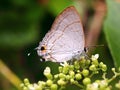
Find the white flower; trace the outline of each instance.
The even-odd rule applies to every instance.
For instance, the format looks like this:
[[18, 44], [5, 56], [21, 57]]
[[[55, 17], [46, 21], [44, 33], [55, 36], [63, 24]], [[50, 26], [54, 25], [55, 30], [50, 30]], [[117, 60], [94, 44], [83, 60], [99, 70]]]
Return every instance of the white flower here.
[[50, 67], [46, 67], [44, 71], [44, 74], [48, 74], [51, 73]]
[[87, 89], [85, 90], [98, 90], [98, 83], [94, 82], [96, 83], [90, 84], [87, 85]]
[[35, 89], [34, 85], [30, 85], [32, 84], [28, 85], [28, 89], [31, 90], [35, 90]]
[[106, 80], [102, 80], [99, 84], [101, 88], [107, 87], [108, 84]]
[[92, 55], [91, 59], [93, 60], [97, 60], [99, 58], [99, 54], [94, 54], [96, 55]]

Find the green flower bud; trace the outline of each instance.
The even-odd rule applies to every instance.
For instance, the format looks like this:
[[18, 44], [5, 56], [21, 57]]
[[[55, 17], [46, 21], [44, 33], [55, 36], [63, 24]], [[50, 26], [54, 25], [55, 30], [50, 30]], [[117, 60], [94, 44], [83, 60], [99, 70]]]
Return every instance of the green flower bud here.
[[79, 63], [77, 62], [79, 61], [75, 61], [74, 64], [75, 69], [79, 69], [80, 67]]
[[90, 65], [91, 60], [90, 62], [90, 60], [86, 60], [86, 65]]
[[59, 66], [59, 72], [62, 72], [63, 68], [64, 67]]
[[99, 83], [100, 89], [103, 90], [107, 87], [108, 87], [108, 82], [105, 80], [101, 80]]
[[51, 86], [51, 90], [58, 90], [58, 88], [57, 84], [52, 84]]
[[107, 66], [105, 65], [106, 64], [102, 65], [102, 71], [106, 71], [107, 70]]
[[73, 83], [76, 81], [72, 78], [71, 80], [70, 78], [70, 82]]
[[23, 90], [30, 90], [26, 87], [24, 87]]
[[42, 81], [38, 81], [38, 85], [41, 87], [44, 87], [46, 84], [46, 82]]
[[75, 75], [76, 80], [78, 80], [82, 79], [82, 75], [78, 73], [78, 74]]
[[66, 80], [70, 80], [71, 78], [71, 76], [70, 75], [66, 75], [65, 79], [66, 77]]
[[79, 73], [82, 71], [78, 70], [75, 72]]
[[97, 58], [96, 60], [92, 60], [92, 64], [96, 66], [100, 65], [99, 64]]
[[115, 68], [112, 68], [112, 71], [115, 72]]
[[91, 65], [89, 68], [89, 70], [94, 71], [96, 71], [97, 70], [95, 65]]
[[55, 77], [53, 78], [57, 79], [59, 76], [59, 74], [57, 74], [53, 76]]
[[118, 83], [116, 83], [115, 86], [116, 88], [120, 89], [120, 82]]
[[46, 85], [51, 86], [53, 82], [52, 80], [47, 80], [46, 83]]
[[74, 77], [75, 74], [74, 71], [70, 71], [69, 73], [71, 77]]
[[21, 83], [20, 86], [22, 88], [25, 86], [24, 83]]
[[101, 66], [105, 64], [102, 62], [100, 62], [99, 65], [100, 69], [101, 68], [103, 67]]
[[74, 70], [74, 65], [70, 65], [69, 70]]
[[95, 83], [100, 83], [100, 80], [96, 80]]
[[83, 84], [86, 85], [91, 83], [91, 82], [90, 78], [84, 78], [83, 80]]
[[59, 74], [59, 78], [65, 78], [65, 74], [61, 73]]
[[49, 75], [44, 75], [48, 78], [46, 79], [52, 79], [53, 78], [52, 74], [47, 74]]
[[85, 64], [86, 60], [85, 59], [81, 59], [83, 60], [80, 60], [80, 66], [83, 66]]
[[43, 73], [44, 73], [44, 74], [47, 78], [48, 79], [52, 79], [53, 77], [51, 73], [51, 71], [49, 67], [46, 67]]
[[[39, 86], [34, 89], [36, 90], [42, 90], [44, 89], [40, 86]], [[32, 90], [32, 89], [31, 88], [31, 90]]]
[[29, 80], [26, 78], [25, 77], [24, 82], [26, 86], [30, 84]]
[[85, 77], [89, 75], [89, 70], [85, 69], [82, 71], [83, 76], [85, 76]]
[[64, 67], [62, 72], [65, 74], [67, 74], [69, 70], [69, 66], [66, 66]]
[[58, 85], [62, 86], [66, 84], [66, 82], [62, 79], [61, 79], [57, 81]]

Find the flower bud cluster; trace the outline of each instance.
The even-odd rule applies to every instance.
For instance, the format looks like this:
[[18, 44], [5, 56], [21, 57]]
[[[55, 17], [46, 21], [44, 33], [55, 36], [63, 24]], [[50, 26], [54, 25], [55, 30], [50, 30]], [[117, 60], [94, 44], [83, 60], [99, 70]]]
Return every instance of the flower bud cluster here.
[[[98, 74], [100, 70], [101, 71], [104, 73], [102, 74], [106, 73], [107, 67], [103, 62], [100, 62], [99, 64], [98, 59], [99, 55], [97, 53], [96, 55], [92, 55], [91, 60], [86, 59], [85, 57], [81, 57], [81, 59], [79, 60], [74, 61], [73, 64], [70, 64], [66, 62], [62, 63], [58, 68], [59, 73], [54, 75], [51, 72], [51, 71], [50, 67], [46, 67], [43, 73], [47, 79], [46, 81], [37, 81], [39, 82], [35, 84], [31, 84], [28, 79], [24, 79], [24, 83], [21, 84], [22, 90], [57, 90], [61, 89], [61, 90], [65, 88], [67, 84], [73, 84], [77, 86], [81, 89], [86, 88], [86, 90], [110, 90], [109, 81], [110, 80], [105, 77], [101, 80], [97, 80], [93, 81], [90, 79], [96, 75], [93, 74]], [[115, 85], [117, 86], [115, 87], [120, 88], [119, 85], [120, 85], [119, 83]], [[120, 73], [117, 73], [118, 74], [114, 76], [120, 76], [119, 74], [120, 74]], [[116, 74], [114, 69], [111, 70]]]

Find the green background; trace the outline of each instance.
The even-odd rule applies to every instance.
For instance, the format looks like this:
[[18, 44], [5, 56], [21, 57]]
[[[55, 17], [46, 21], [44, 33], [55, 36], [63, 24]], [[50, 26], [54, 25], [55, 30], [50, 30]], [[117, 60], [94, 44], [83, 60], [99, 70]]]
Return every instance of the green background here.
[[[84, 10], [83, 6], [87, 8], [89, 12], [93, 14], [94, 7], [92, 7], [92, 2], [94, 2], [94, 0], [88, 1], [90, 0], [81, 0], [81, 2], [72, 0], [4, 0], [0, 1], [0, 58], [8, 67], [11, 71], [15, 73], [15, 75], [21, 79], [22, 80], [27, 77], [32, 82], [36, 82], [39, 80], [45, 80], [44, 76], [42, 75], [43, 71], [46, 66], [50, 66], [53, 74], [55, 74], [59, 71], [55, 68], [59, 66], [60, 65], [52, 62], [42, 62], [40, 61], [35, 49], [39, 44], [39, 43], [50, 28], [53, 22], [55, 17], [65, 8], [71, 5], [72, 5], [76, 6], [80, 13], [83, 18], [84, 16]], [[107, 13], [104, 19], [101, 34], [98, 41], [97, 41], [99, 46], [99, 44], [104, 44], [104, 46], [95, 48], [94, 52], [91, 53], [93, 54], [97, 53], [100, 54], [100, 60], [104, 62], [104, 63], [108, 65], [108, 72], [110, 73], [108, 76], [109, 78], [112, 74], [109, 69], [112, 67], [117, 67], [117, 69], [120, 65], [120, 2], [116, 0], [106, 0], [107, 9]], [[0, 73], [0, 90], [16, 90], [17, 88], [9, 82], [9, 81], [5, 76]], [[73, 90], [73, 87], [68, 90]], [[83, 1], [85, 5], [86, 3], [86, 6], [83, 5]], [[30, 53], [30, 56], [27, 55]], [[84, 20], [84, 18], [81, 19]], [[77, 90], [77, 86], [76, 89]]]

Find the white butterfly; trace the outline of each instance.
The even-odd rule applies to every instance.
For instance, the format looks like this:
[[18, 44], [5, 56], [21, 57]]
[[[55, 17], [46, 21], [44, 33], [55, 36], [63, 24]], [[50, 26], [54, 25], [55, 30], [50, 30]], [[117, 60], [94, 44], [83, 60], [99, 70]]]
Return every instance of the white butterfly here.
[[50, 31], [46, 34], [42, 41], [37, 48], [37, 52], [39, 56], [42, 56], [46, 61], [50, 60], [54, 62], [62, 62], [67, 61], [73, 58], [74, 56], [79, 55], [84, 51], [85, 44], [84, 35], [84, 34], [81, 22], [80, 17], [77, 11], [74, 6], [69, 6], [71, 7], [66, 8], [63, 12], [59, 14], [57, 18], [55, 20]]

